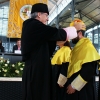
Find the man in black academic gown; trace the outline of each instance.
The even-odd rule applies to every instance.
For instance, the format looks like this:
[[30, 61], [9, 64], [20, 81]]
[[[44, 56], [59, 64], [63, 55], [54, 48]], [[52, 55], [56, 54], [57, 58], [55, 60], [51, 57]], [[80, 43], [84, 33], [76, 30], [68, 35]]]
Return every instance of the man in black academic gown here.
[[73, 27], [63, 28], [65, 29], [59, 29], [48, 26], [46, 24], [48, 20], [48, 16], [49, 14], [48, 9], [46, 4], [40, 3], [38, 3], [34, 5], [33, 4], [31, 14], [31, 18], [25, 21], [24, 20], [22, 31], [21, 41], [22, 53], [22, 57], [24, 62], [25, 60], [25, 66], [23, 71], [22, 82], [23, 96], [23, 100], [51, 100], [51, 71], [52, 69], [50, 61], [50, 57], [52, 54], [54, 50], [56, 45], [56, 41], [64, 41], [67, 39], [71, 39], [77, 37], [77, 33], [76, 30], [80, 30], [81, 27], [85, 27], [84, 26], [77, 24]]
[[[70, 85], [67, 86], [67, 96], [69, 93], [70, 100], [95, 100], [94, 83], [94, 77], [96, 74], [97, 61], [100, 59], [100, 57], [97, 51], [90, 40], [89, 39], [84, 37], [85, 29], [85, 28], [80, 29], [82, 30], [77, 31], [78, 35], [77, 38], [73, 39], [72, 40], [73, 43], [76, 44], [73, 49], [71, 53], [71, 62], [69, 64], [67, 74], [68, 81], [66, 82]], [[82, 20], [77, 19], [75, 20], [71, 23], [71, 25], [75, 25], [73, 24], [76, 23], [84, 24]]]

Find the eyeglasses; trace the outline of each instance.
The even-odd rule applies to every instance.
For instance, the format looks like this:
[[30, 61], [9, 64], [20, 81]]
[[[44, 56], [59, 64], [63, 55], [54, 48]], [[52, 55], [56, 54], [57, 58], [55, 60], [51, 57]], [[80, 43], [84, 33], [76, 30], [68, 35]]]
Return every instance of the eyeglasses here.
[[47, 18], [48, 16], [48, 14], [46, 13], [40, 13], [46, 15]]

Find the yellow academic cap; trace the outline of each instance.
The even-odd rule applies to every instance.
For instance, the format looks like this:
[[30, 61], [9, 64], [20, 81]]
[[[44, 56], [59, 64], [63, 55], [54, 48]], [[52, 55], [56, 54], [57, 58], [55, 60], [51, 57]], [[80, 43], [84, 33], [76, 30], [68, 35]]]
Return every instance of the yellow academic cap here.
[[74, 26], [75, 23], [82, 23], [84, 26], [85, 27], [81, 29], [84, 30], [86, 30], [86, 26], [84, 22], [83, 21], [79, 19], [77, 19], [73, 20], [70, 24], [70, 26]]

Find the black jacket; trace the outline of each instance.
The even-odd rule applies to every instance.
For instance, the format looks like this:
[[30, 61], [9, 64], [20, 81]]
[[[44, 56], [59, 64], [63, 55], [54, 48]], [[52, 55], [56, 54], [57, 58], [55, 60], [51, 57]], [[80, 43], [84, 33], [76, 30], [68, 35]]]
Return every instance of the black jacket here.
[[[13, 54], [15, 50], [18, 50], [18, 46], [16, 45], [14, 45], [13, 48]], [[20, 49], [21, 51], [21, 48]]]

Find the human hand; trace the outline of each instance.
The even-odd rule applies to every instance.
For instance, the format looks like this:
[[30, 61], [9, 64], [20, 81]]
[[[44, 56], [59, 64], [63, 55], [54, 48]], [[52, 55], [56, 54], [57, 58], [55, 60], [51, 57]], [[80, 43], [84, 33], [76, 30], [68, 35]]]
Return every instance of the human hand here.
[[63, 86], [59, 84], [58, 84], [60, 88], [61, 88], [65, 87]]
[[67, 93], [70, 94], [75, 93], [76, 90], [72, 88], [71, 83], [67, 88]]

